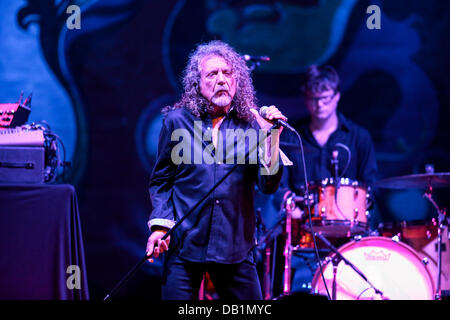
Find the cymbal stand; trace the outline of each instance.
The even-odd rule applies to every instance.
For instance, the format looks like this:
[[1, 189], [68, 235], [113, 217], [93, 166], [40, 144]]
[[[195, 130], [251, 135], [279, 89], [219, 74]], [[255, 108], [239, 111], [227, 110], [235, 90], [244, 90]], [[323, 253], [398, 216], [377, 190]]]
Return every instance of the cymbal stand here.
[[441, 295], [441, 288], [442, 266], [442, 235], [444, 231], [444, 226], [446, 219], [445, 220], [446, 214], [446, 209], [440, 209], [439, 207], [432, 197], [432, 187], [430, 183], [427, 190], [424, 194], [423, 197], [430, 201], [435, 208], [438, 214], [438, 235], [437, 239], [438, 241], [437, 245], [438, 255], [438, 269], [437, 282], [435, 296], [435, 300], [441, 300], [442, 296]]

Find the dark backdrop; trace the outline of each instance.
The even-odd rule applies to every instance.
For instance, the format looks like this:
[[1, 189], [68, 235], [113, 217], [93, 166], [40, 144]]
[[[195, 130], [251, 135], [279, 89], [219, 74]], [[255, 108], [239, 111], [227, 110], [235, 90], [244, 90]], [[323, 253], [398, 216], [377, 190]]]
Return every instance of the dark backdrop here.
[[[347, 117], [367, 128], [374, 138], [380, 178], [424, 172], [425, 163], [433, 163], [437, 172], [450, 172], [449, 133], [449, 59], [448, 34], [450, 27], [448, 1], [303, 0], [297, 1], [199, 1], [175, 0], [159, 1], [127, 0], [71, 1], [81, 7], [81, 30], [69, 30], [66, 26], [68, 1], [16, 0], [1, 3], [0, 102], [14, 102], [22, 89], [33, 93], [32, 120], [46, 120], [63, 139], [67, 149], [67, 157], [73, 164], [64, 181], [76, 185], [85, 245], [90, 294], [93, 299], [101, 299], [144, 253], [148, 232], [146, 222], [151, 209], [147, 188], [154, 159], [161, 120], [160, 109], [180, 96], [179, 78], [189, 53], [198, 42], [222, 38], [242, 53], [271, 56], [271, 61], [254, 71], [254, 82], [260, 104], [276, 104], [293, 121], [307, 114], [298, 92], [299, 75], [309, 64], [332, 64], [338, 71], [342, 80], [342, 97], [339, 108]], [[436, 214], [423, 198], [421, 190], [379, 190], [372, 222], [431, 219]], [[147, 263], [120, 293], [120, 297], [140, 297], [159, 298], [161, 265], [159, 261], [152, 265]], [[271, 197], [258, 195], [257, 204], [267, 225], [273, 224], [277, 213]], [[375, 3], [381, 7], [381, 30], [368, 30], [366, 7]], [[449, 206], [448, 190], [436, 190], [437, 201], [443, 206]]]

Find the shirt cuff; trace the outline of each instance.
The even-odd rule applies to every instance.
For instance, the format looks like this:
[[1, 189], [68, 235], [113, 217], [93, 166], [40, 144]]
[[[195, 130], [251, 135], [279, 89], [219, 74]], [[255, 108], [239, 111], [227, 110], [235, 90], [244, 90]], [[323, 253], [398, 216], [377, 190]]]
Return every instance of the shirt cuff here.
[[293, 164], [293, 162], [288, 158], [284, 152], [280, 149], [279, 152], [280, 157], [282, 162], [284, 166], [292, 166]]
[[[293, 164], [293, 163], [281, 149], [279, 149], [279, 157], [281, 160], [281, 164], [282, 162], [283, 166], [292, 166]], [[269, 170], [269, 166], [266, 162], [263, 156], [263, 151], [261, 147], [259, 149], [258, 147], [260, 161], [263, 166], [266, 170]]]
[[152, 228], [155, 227], [161, 227], [165, 228], [170, 229], [174, 226], [176, 222], [172, 220], [156, 218], [154, 219], [149, 220], [147, 224], [150, 231], [152, 231]]

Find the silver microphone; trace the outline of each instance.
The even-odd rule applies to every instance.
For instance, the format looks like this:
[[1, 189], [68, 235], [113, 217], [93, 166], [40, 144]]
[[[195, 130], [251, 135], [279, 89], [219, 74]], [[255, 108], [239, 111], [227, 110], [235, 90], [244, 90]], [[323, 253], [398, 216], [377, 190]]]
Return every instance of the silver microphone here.
[[259, 113], [263, 118], [278, 125], [288, 129], [294, 132], [295, 132], [295, 129], [289, 125], [286, 121], [279, 119], [267, 119], [267, 111], [269, 107], [265, 106], [264, 106], [260, 108]]

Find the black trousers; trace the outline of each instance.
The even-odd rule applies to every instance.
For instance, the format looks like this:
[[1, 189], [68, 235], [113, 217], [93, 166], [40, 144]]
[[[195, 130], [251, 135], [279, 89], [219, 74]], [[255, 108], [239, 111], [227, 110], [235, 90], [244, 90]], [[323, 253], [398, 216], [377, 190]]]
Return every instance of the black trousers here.
[[262, 294], [255, 263], [252, 258], [236, 264], [204, 263], [189, 262], [180, 258], [174, 253], [166, 256], [164, 265], [162, 289], [162, 300], [197, 300], [202, 279], [205, 272], [208, 272], [218, 295], [220, 300], [262, 300]]

